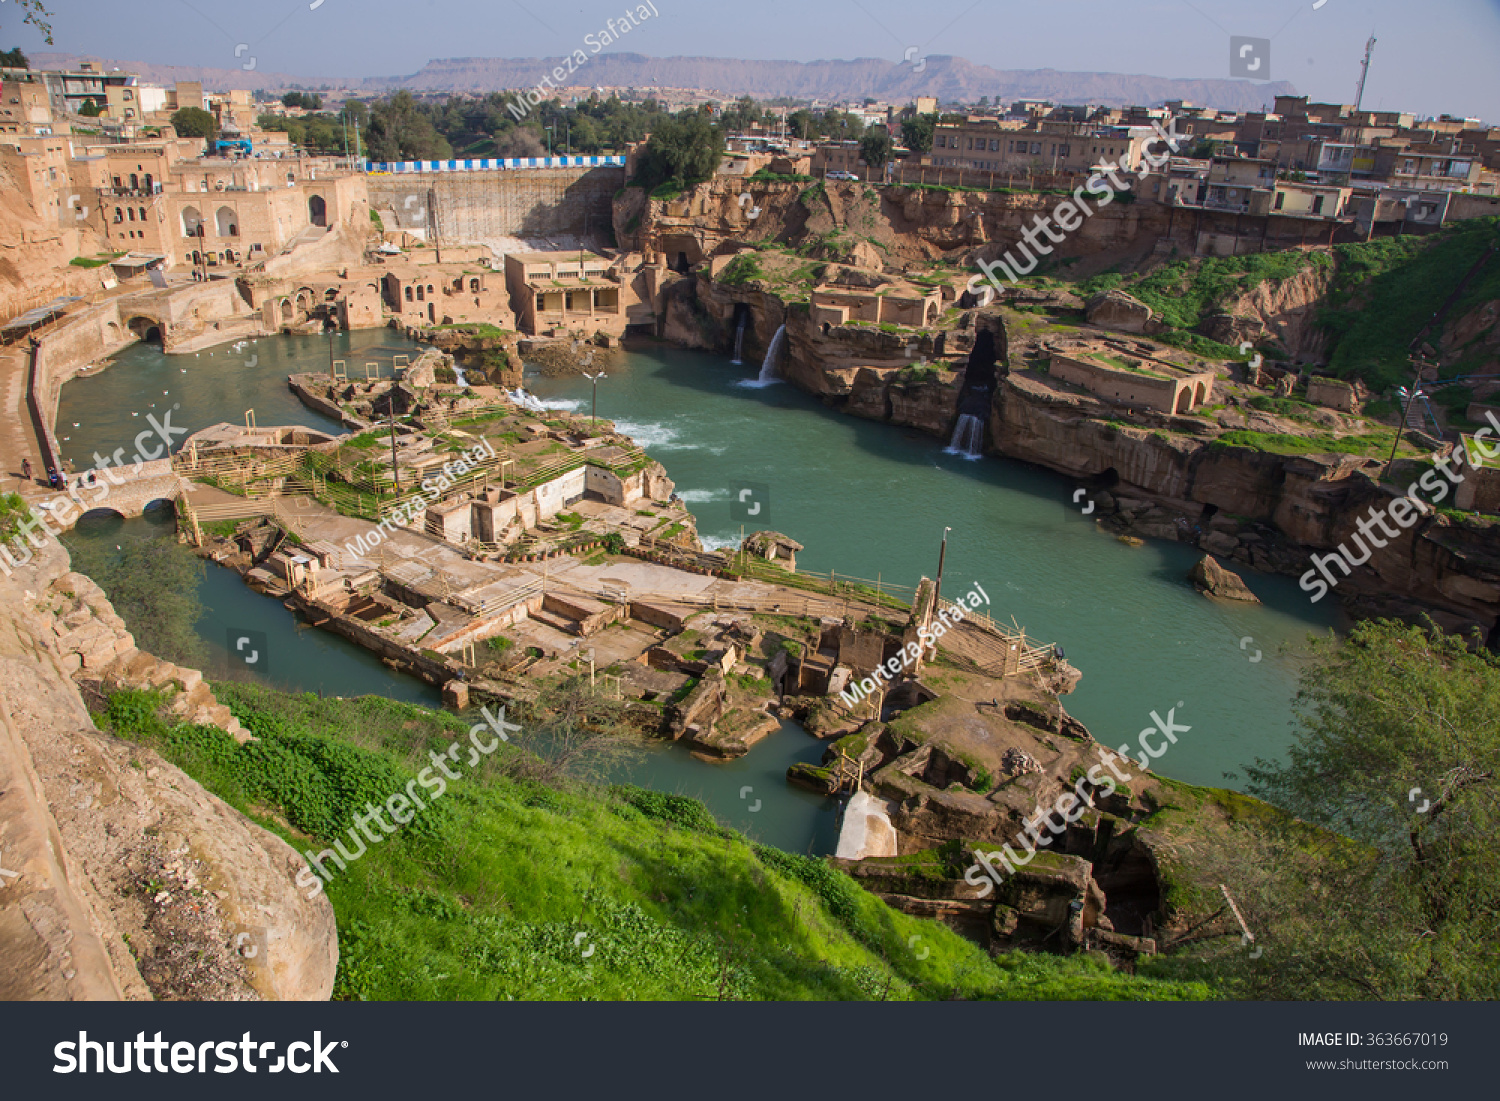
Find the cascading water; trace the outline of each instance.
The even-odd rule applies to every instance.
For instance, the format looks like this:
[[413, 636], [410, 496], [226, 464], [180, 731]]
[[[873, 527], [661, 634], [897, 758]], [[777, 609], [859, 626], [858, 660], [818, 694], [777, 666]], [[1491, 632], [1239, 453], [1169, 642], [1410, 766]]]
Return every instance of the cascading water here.
[[734, 365], [742, 365], [742, 357], [744, 336], [747, 325], [747, 318], [745, 314], [741, 314], [736, 332], [733, 360], [732, 361]]
[[776, 380], [775, 370], [777, 361], [784, 343], [786, 329], [784, 324], [778, 328], [768, 349], [757, 380], [763, 384], [772, 382]]
[[979, 458], [982, 454], [984, 423], [981, 418], [968, 414], [960, 414], [947, 451], [969, 458]]
[[453, 368], [457, 385], [464, 387], [468, 386], [465, 369], [455, 364]]

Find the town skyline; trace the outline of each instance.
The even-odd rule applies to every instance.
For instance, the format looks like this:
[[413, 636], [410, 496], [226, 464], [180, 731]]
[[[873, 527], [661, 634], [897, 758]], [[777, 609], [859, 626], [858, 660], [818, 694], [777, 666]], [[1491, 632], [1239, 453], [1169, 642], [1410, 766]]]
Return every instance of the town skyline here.
[[[1352, 102], [1366, 40], [1378, 39], [1363, 100], [1366, 109], [1410, 111], [1422, 116], [1500, 117], [1500, 91], [1485, 77], [1500, 31], [1500, 6], [1490, 0], [1457, 0], [1426, 11], [1415, 26], [1389, 1], [1282, 4], [1250, 12], [1231, 4], [1164, 0], [1128, 6], [1069, 0], [1068, 27], [1088, 26], [1085, 36], [1058, 27], [1058, 6], [1010, 12], [989, 0], [950, 3], [914, 21], [901, 5], [874, 0], [850, 0], [796, 9], [773, 0], [735, 26], [733, 58], [726, 49], [724, 14], [741, 10], [724, 5], [677, 9], [670, 3], [654, 18], [604, 45], [600, 58], [633, 52], [653, 58], [857, 63], [873, 60], [918, 67], [924, 58], [954, 58], [1007, 73], [1080, 74], [1128, 80], [1228, 80], [1231, 37], [1244, 36], [1270, 43], [1266, 64], [1270, 81], [1243, 82], [1270, 97], [1290, 90], [1320, 102]], [[371, 0], [332, 37], [317, 29], [315, 20], [338, 15], [337, 0], [299, 3], [277, 14], [212, 0], [145, 15], [90, 0], [55, 10], [53, 47], [31, 27], [0, 23], [5, 43], [39, 54], [53, 50], [126, 62], [282, 73], [308, 84], [379, 80], [398, 84], [436, 63], [458, 60], [525, 60], [565, 56], [622, 14], [625, 7], [611, 0], [583, 0], [575, 10], [553, 11], [515, 0], [504, 10], [465, 0], [433, 0], [415, 21], [407, 7]], [[800, 21], [798, 34], [784, 33], [789, 18]]]

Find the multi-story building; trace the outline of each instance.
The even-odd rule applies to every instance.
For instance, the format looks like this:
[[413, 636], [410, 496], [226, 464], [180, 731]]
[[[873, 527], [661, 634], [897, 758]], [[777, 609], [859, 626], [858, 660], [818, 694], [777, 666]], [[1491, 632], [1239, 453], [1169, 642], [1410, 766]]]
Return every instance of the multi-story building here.
[[1089, 123], [1041, 121], [1032, 126], [1020, 126], [1014, 120], [971, 117], [960, 123], [942, 123], [935, 128], [932, 151], [925, 162], [938, 167], [956, 167], [1004, 173], [1057, 173], [1086, 174], [1103, 165], [1139, 166], [1143, 148], [1156, 134], [1150, 127], [1097, 126]]
[[54, 136], [25, 136], [15, 135], [0, 143], [0, 166], [22, 197], [38, 215], [59, 228], [67, 228], [80, 219], [78, 211], [86, 208], [86, 202], [80, 203], [70, 172], [69, 143], [65, 138]]
[[573, 328], [621, 333], [627, 325], [619, 275], [609, 260], [595, 253], [579, 250], [554, 252], [512, 253], [505, 256], [505, 275], [511, 306], [521, 331], [533, 335], [550, 329]]
[[53, 120], [50, 95], [43, 74], [29, 70], [8, 68], [0, 68], [0, 134], [30, 136], [49, 135], [53, 133]]
[[862, 175], [866, 167], [861, 159], [860, 142], [849, 140], [843, 141], [827, 141], [818, 143], [812, 155], [810, 163], [810, 173], [815, 176], [824, 176], [833, 171], [841, 171]]
[[1374, 154], [1374, 175], [1392, 186], [1422, 190], [1453, 191], [1472, 189], [1479, 181], [1482, 165], [1476, 153], [1456, 138], [1447, 138], [1425, 143], [1408, 143], [1395, 138], [1379, 144]]
[[1277, 178], [1274, 161], [1255, 158], [1237, 158], [1215, 157], [1211, 163], [1202, 204], [1209, 208], [1242, 213], [1250, 213], [1253, 192], [1270, 189]]

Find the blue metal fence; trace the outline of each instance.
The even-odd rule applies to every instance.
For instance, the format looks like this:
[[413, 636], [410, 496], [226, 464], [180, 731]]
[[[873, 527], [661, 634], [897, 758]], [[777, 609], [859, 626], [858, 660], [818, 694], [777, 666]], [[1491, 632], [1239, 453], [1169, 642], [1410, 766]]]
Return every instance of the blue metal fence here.
[[366, 171], [370, 173], [391, 174], [426, 172], [455, 172], [512, 169], [625, 166], [624, 156], [570, 156], [502, 159], [460, 159], [433, 161], [395, 162], [366, 162]]

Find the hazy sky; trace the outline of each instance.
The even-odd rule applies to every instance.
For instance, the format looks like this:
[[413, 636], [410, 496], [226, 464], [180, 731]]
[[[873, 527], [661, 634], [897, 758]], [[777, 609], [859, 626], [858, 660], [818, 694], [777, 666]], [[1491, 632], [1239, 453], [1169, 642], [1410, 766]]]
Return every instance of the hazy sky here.
[[[1228, 77], [1229, 34], [1271, 39], [1270, 76], [1320, 100], [1351, 103], [1365, 41], [1373, 31], [1378, 40], [1365, 98], [1366, 107], [1479, 115], [1500, 124], [1500, 0], [1434, 0], [1421, 4], [1391, 0], [828, 0], [654, 0], [660, 14], [607, 48], [658, 56], [685, 55], [804, 60], [879, 57], [900, 61], [908, 45], [925, 54], [952, 54], [999, 68], [1145, 73], [1173, 77]], [[260, 69], [313, 77], [411, 74], [431, 58], [548, 56], [585, 47], [582, 40], [627, 6], [624, 0], [141, 0], [45, 0], [55, 13], [56, 49], [132, 60], [234, 68], [239, 43]], [[20, 29], [14, 5], [0, 6], [0, 44], [46, 49], [32, 29]]]

